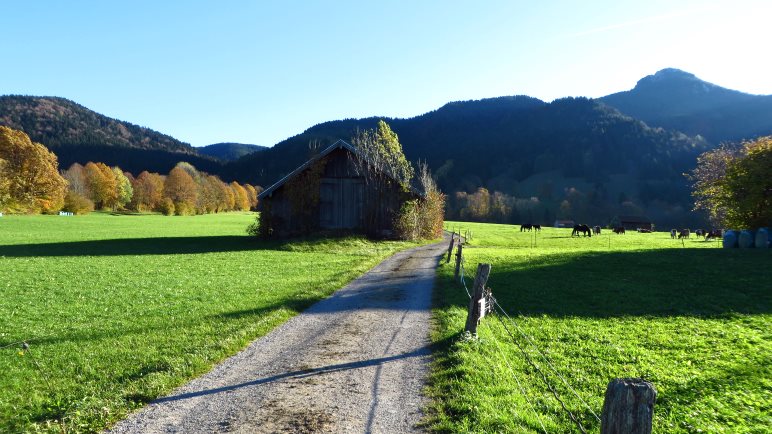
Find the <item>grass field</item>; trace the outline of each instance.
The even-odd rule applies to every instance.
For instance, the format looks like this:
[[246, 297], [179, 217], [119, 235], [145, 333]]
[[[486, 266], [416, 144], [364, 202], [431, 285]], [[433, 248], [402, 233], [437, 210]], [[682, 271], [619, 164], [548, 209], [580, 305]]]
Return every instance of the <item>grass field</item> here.
[[[445, 227], [472, 231], [473, 238], [464, 250], [468, 271], [473, 274], [478, 263], [492, 263], [492, 272], [487, 284], [505, 310], [512, 314], [514, 323], [495, 315], [483, 319], [477, 340], [463, 337], [468, 295], [453, 279], [453, 263], [440, 267], [436, 297], [434, 344], [436, 359], [429, 392], [433, 399], [428, 427], [437, 432], [576, 432], [580, 431], [545, 384], [549, 383], [588, 432], [599, 432], [599, 424], [592, 412], [600, 415], [607, 381], [620, 377], [644, 377], [655, 385], [659, 394], [655, 408], [654, 433], [769, 433], [772, 422], [772, 281], [770, 275], [772, 252], [761, 250], [720, 249], [717, 242], [671, 240], [668, 233], [609, 235], [570, 239], [570, 230], [547, 228], [540, 233], [520, 233], [515, 226], [450, 222]], [[533, 365], [546, 374], [546, 383]]]
[[[71, 217], [49, 216], [5, 216], [0, 219], [0, 428], [0, 432], [93, 432], [111, 424], [131, 411], [189, 379], [209, 370], [211, 366], [349, 281], [407, 243], [371, 242], [356, 238], [298, 241], [287, 244], [261, 242], [246, 236], [244, 231], [255, 215], [231, 213], [188, 217], [90, 215]], [[21, 340], [30, 343], [29, 351], [20, 350]]]

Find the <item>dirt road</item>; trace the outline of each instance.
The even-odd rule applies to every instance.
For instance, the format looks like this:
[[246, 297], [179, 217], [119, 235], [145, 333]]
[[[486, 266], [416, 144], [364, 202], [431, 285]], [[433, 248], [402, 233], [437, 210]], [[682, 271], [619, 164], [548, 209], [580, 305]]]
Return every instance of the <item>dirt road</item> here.
[[118, 424], [111, 433], [162, 433], [173, 432], [196, 433], [228, 432], [249, 433], [295, 433], [318, 432], [345, 433], [403, 433], [421, 431], [416, 426], [422, 416], [421, 408], [427, 403], [421, 393], [428, 370], [431, 291], [438, 258], [447, 248], [446, 242], [417, 248], [396, 254], [330, 297], [318, 303], [216, 367], [209, 373], [189, 383]]

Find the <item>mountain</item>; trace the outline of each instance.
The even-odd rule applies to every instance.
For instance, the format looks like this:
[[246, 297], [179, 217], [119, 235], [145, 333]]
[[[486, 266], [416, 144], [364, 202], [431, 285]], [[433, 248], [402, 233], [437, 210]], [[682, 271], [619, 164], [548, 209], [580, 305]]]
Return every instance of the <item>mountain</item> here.
[[110, 165], [116, 165], [135, 174], [143, 170], [167, 173], [178, 161], [187, 161], [204, 171], [218, 172], [221, 166], [220, 162], [208, 156], [199, 155], [195, 148], [172, 137], [147, 128], [104, 116], [67, 99], [57, 97], [11, 96], [0, 96], [0, 124], [23, 131], [34, 141], [44, 144], [58, 156], [61, 167], [65, 168], [75, 162], [100, 161]]
[[267, 149], [267, 147], [258, 145], [251, 144], [229, 143], [218, 143], [196, 148], [197, 152], [200, 154], [207, 155], [225, 161], [229, 161], [236, 160], [245, 155]]
[[724, 88], [704, 81], [689, 73], [676, 69], [668, 68], [639, 80], [634, 89], [609, 95], [598, 99], [606, 104], [616, 108], [622, 112], [654, 126], [681, 131], [690, 135], [700, 135], [715, 144], [725, 141], [737, 141], [772, 134], [772, 95], [752, 95]]
[[[409, 119], [383, 118], [398, 134], [406, 155], [412, 161], [425, 160], [433, 171], [442, 190], [453, 198], [455, 192], [474, 192], [479, 186], [519, 198], [537, 198], [544, 211], [534, 218], [545, 224], [557, 215], [563, 201], [571, 194], [582, 194], [588, 202], [597, 201], [595, 211], [581, 212], [586, 221], [605, 222], [613, 212], [622, 212], [621, 203], [635, 201], [635, 206], [665, 221], [682, 220], [691, 207], [688, 186], [682, 174], [693, 167], [697, 155], [709, 146], [704, 140], [673, 131], [653, 128], [600, 102], [585, 98], [567, 98], [548, 103], [524, 95], [450, 103], [434, 111]], [[266, 150], [246, 156], [225, 166], [225, 173], [248, 182], [268, 186], [299, 165], [314, 152], [340, 138], [348, 139], [357, 128], [374, 128], [379, 118], [337, 120], [319, 124]]]

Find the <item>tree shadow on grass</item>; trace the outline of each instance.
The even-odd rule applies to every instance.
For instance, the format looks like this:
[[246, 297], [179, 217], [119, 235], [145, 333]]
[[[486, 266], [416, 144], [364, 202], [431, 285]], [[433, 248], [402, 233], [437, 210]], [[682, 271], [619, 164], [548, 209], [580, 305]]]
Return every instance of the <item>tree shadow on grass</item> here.
[[[579, 254], [547, 255], [494, 265], [488, 283], [502, 306], [512, 314], [535, 316], [571, 317], [676, 316], [713, 317], [736, 314], [767, 314], [772, 312], [772, 288], [768, 273], [772, 252], [759, 250], [689, 249], [662, 249], [658, 250], [614, 252], [590, 252]], [[466, 305], [462, 297], [456, 303]]]
[[50, 243], [5, 245], [0, 245], [0, 257], [57, 257], [147, 255], [191, 254], [268, 250], [285, 251], [290, 251], [289, 245], [294, 242], [305, 242], [312, 248], [330, 240], [323, 238], [312, 238], [281, 240], [262, 240], [247, 235], [243, 236], [207, 236], [185, 237], [156, 237], [94, 240]]

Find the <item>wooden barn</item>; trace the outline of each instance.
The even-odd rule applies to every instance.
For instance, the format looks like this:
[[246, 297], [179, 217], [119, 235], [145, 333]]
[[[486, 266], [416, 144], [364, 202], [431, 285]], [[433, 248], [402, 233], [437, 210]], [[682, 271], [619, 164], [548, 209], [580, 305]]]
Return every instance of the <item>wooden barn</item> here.
[[626, 230], [630, 230], [645, 229], [651, 231], [654, 229], [654, 226], [650, 219], [644, 216], [619, 215], [612, 219], [612, 226], [616, 227], [623, 226]]
[[355, 164], [355, 159], [361, 158], [356, 148], [343, 140], [338, 140], [259, 194], [260, 230], [262, 235], [272, 237], [286, 237], [324, 231], [359, 232], [378, 237], [391, 237], [394, 230], [394, 218], [403, 202], [421, 197], [420, 193], [412, 188], [405, 189], [391, 176], [380, 176], [380, 182], [370, 182], [360, 167], [371, 168], [366, 164]]

